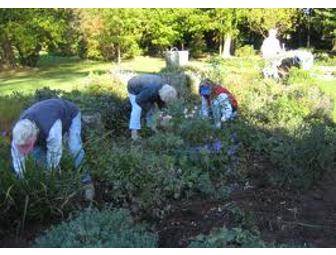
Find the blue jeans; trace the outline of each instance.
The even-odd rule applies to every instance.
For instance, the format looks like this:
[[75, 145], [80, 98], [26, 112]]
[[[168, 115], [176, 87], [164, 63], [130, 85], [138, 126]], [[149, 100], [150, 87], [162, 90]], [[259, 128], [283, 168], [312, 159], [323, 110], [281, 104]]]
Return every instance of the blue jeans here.
[[[129, 92], [129, 99], [132, 107], [130, 119], [129, 124], [129, 129], [132, 130], [140, 130], [141, 128], [141, 121], [142, 109], [136, 102], [136, 95], [130, 94]], [[154, 104], [147, 112], [146, 115], [146, 122], [147, 126], [151, 128], [156, 126], [155, 114], [157, 110]]]
[[[67, 142], [69, 151], [72, 158], [73, 159], [75, 168], [78, 168], [82, 162], [85, 156], [85, 154], [84, 150], [82, 146], [81, 131], [81, 115], [79, 112], [73, 119], [69, 129], [67, 133], [68, 133], [68, 140]], [[46, 150], [42, 148], [39, 146], [35, 146], [32, 153], [33, 158], [39, 166], [46, 167]]]

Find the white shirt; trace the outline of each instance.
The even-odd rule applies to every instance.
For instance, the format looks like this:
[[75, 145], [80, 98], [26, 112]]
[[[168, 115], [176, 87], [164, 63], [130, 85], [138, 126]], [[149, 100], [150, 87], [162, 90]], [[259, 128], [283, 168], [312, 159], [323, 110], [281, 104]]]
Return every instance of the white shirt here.
[[269, 58], [273, 57], [277, 54], [281, 52], [282, 48], [281, 50], [280, 41], [275, 37], [267, 37], [263, 42], [262, 47], [261, 45], [261, 50], [263, 58]]

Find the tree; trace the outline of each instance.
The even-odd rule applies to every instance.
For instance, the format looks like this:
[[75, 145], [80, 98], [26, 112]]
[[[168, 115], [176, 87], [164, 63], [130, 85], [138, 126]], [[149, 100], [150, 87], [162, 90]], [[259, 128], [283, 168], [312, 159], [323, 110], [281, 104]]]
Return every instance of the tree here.
[[244, 9], [210, 9], [208, 12], [211, 20], [210, 29], [214, 31], [216, 36], [215, 39], [219, 44], [219, 54], [224, 57], [231, 57], [230, 49], [231, 45], [231, 40], [239, 34], [238, 25], [242, 18], [243, 17]]
[[0, 38], [2, 50], [2, 57], [4, 64], [9, 63], [13, 68], [16, 64], [16, 60], [13, 52], [18, 51], [19, 60], [20, 64], [28, 66], [35, 66], [38, 60], [39, 53], [42, 48], [62, 42], [64, 38], [63, 34], [67, 25], [67, 22], [64, 16], [66, 10], [62, 9], [1, 9], [0, 16], [1, 21], [0, 30]]
[[315, 26], [319, 27], [325, 40], [329, 40], [331, 43], [331, 49], [332, 51], [336, 51], [336, 9], [328, 8], [324, 9], [313, 9], [313, 22]]
[[272, 28], [277, 28], [281, 32], [287, 32], [295, 29], [295, 22], [298, 16], [299, 9], [289, 9], [291, 8], [283, 9], [285, 8], [278, 9], [274, 8], [260, 9], [256, 8], [254, 9], [248, 9], [245, 13], [245, 17], [250, 29], [255, 32], [263, 36], [263, 37], [267, 37], [267, 31]]
[[154, 52], [162, 52], [173, 46], [177, 43], [180, 42], [182, 37], [181, 30], [179, 30], [177, 20], [177, 12], [173, 9], [145, 9], [144, 14], [145, 20], [143, 38], [143, 44], [148, 48], [153, 48]]
[[4, 66], [12, 68], [16, 67], [15, 55], [14, 54], [13, 43], [10, 39], [9, 36], [10, 32], [7, 27], [9, 22], [11, 21], [11, 17], [12, 17], [14, 13], [14, 9], [0, 9], [0, 44], [1, 42], [0, 49], [0, 67]]
[[140, 9], [92, 9], [90, 10], [84, 10], [82, 16], [82, 27], [89, 43], [88, 44], [89, 57], [93, 57], [107, 59], [105, 60], [117, 59], [119, 64], [121, 61], [122, 55], [126, 55], [132, 56], [140, 51], [139, 44], [143, 27], [142, 10]]

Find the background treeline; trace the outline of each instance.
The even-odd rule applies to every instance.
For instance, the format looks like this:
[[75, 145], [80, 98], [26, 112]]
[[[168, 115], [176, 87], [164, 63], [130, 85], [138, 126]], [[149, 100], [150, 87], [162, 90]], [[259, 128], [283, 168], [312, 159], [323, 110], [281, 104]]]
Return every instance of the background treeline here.
[[270, 27], [277, 27], [279, 31], [279, 38], [287, 49], [303, 47], [326, 51], [336, 51], [336, 9], [196, 9], [191, 9], [0, 9], [0, 68], [14, 68], [18, 66], [36, 66], [40, 51], [44, 50], [51, 54], [65, 56], [77, 56], [88, 59], [120, 61], [138, 55], [147, 55], [156, 56], [173, 47], [180, 49], [188, 49], [192, 57], [200, 57], [209, 52], [227, 57], [236, 54], [238, 50], [242, 48], [251, 52], [259, 48]]

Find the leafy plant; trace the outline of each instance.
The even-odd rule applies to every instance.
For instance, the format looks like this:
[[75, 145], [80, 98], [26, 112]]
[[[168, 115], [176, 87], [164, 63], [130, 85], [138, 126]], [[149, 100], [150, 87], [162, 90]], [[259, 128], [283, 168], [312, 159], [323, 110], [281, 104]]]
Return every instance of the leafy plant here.
[[241, 47], [236, 50], [235, 55], [239, 57], [246, 57], [255, 56], [256, 54], [256, 52], [253, 46], [254, 45], [245, 45]]
[[157, 246], [157, 236], [147, 231], [145, 225], [135, 224], [128, 210], [124, 209], [105, 209], [99, 212], [97, 209], [93, 209], [82, 212], [75, 218], [67, 222], [52, 227], [44, 234], [36, 238], [34, 243], [34, 247], [54, 248], [94, 248], [144, 248], [142, 247], [151, 248]]
[[263, 241], [262, 241], [260, 237], [254, 233], [251, 233], [250, 231], [239, 228], [228, 229], [224, 227], [223, 228], [214, 230], [213, 232], [208, 235], [202, 235], [204, 234], [199, 235], [192, 239], [189, 245], [190, 248], [229, 248], [233, 247], [248, 248], [259, 248], [272, 247], [272, 245], [269, 245]]

